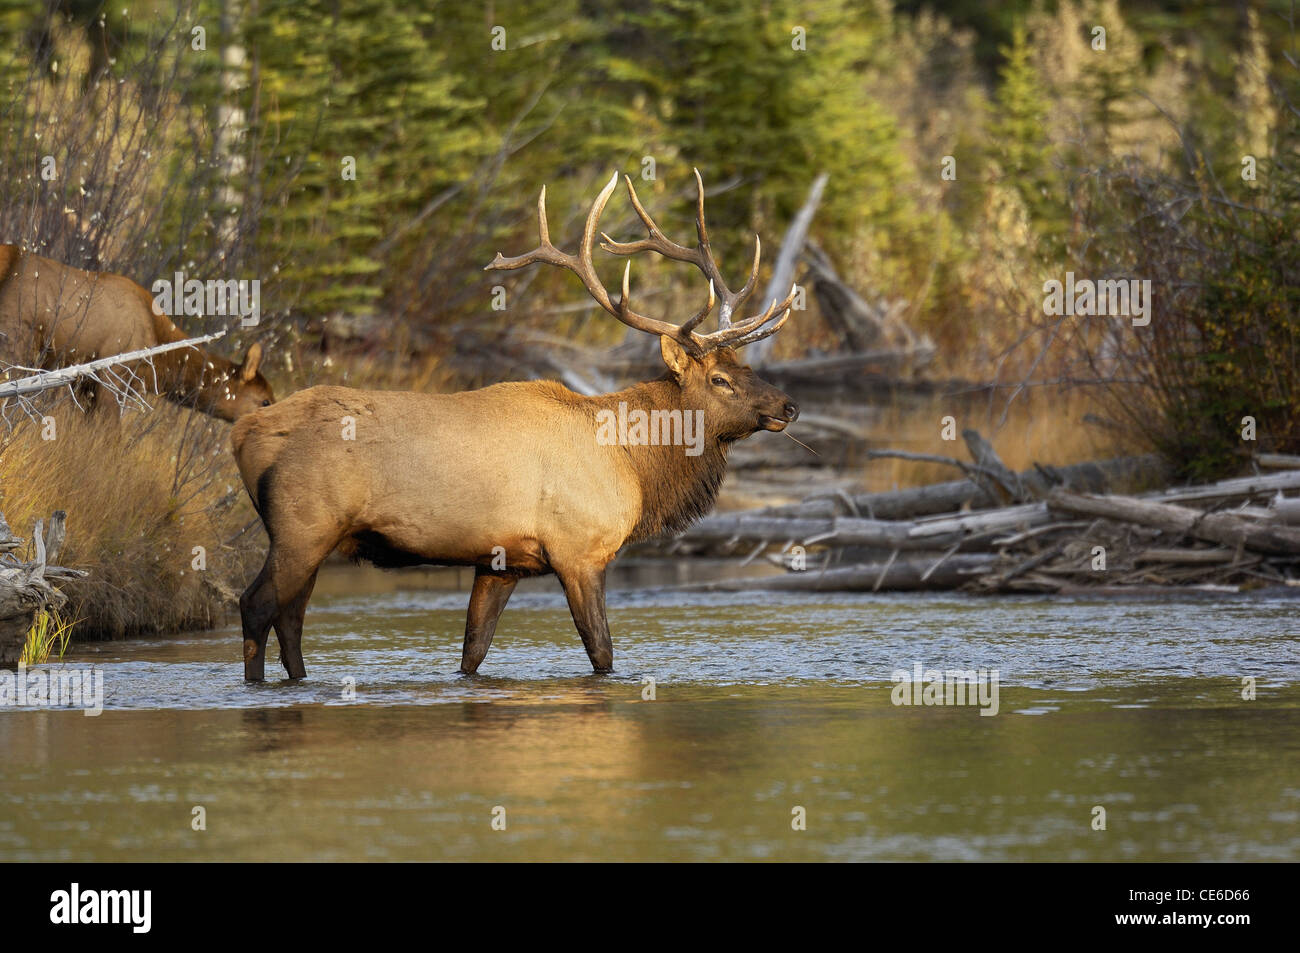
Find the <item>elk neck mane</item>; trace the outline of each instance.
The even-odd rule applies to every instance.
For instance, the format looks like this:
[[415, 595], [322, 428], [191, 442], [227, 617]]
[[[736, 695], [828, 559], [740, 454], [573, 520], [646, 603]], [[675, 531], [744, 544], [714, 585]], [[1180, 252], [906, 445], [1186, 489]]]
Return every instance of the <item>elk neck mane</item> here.
[[[717, 439], [708, 428], [706, 419], [702, 453], [691, 457], [682, 445], [623, 445], [616, 448], [624, 454], [641, 490], [641, 513], [627, 542], [635, 542], [663, 534], [678, 533], [708, 513], [713, 507], [727, 468], [727, 444]], [[594, 428], [596, 413], [602, 410], [617, 412], [621, 401], [626, 403], [628, 411], [682, 411], [683, 415], [693, 409], [683, 408], [681, 388], [670, 374], [657, 379], [640, 383], [621, 391], [579, 399], [592, 416]]]

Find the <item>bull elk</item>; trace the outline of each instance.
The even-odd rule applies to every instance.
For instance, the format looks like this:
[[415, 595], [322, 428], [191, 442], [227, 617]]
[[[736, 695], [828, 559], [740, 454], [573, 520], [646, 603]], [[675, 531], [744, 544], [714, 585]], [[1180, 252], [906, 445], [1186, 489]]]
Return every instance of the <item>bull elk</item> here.
[[[264, 523], [270, 540], [266, 563], [240, 599], [246, 680], [262, 680], [269, 629], [274, 625], [288, 677], [305, 676], [301, 647], [303, 617], [320, 564], [335, 549], [385, 568], [424, 564], [475, 566], [459, 671], [474, 674], [487, 653], [500, 615], [520, 577], [555, 572], [595, 672], [612, 671], [613, 654], [605, 607], [605, 569], [624, 544], [682, 529], [711, 509], [724, 476], [729, 445], [760, 430], [782, 431], [799, 413], [791, 399], [737, 360], [734, 349], [775, 333], [788, 319], [794, 292], [755, 316], [734, 323], [730, 317], [756, 286], [761, 253], [757, 239], [750, 278], [739, 292], [728, 291], [711, 252], [705, 224], [703, 184], [696, 171], [698, 244], [691, 249], [668, 240], [642, 206], [628, 178], [627, 193], [649, 236], [626, 244], [603, 235], [602, 249], [624, 257], [646, 250], [698, 267], [709, 280], [708, 302], [680, 326], [632, 311], [627, 262], [620, 299], [614, 300], [598, 278], [591, 257], [601, 213], [618, 183], [614, 175], [590, 208], [577, 255], [560, 252], [549, 239], [544, 187], [538, 201], [539, 248], [515, 258], [497, 255], [488, 270], [511, 270], [542, 262], [572, 271], [602, 308], [631, 328], [658, 336], [666, 374], [617, 392], [589, 398], [550, 381], [509, 382], [451, 395], [363, 391], [334, 386], [315, 386], [239, 420], [232, 431], [233, 448], [244, 483]], [[703, 422], [698, 451], [657, 441], [610, 439], [614, 421], [638, 414]], [[704, 334], [697, 329], [720, 300], [719, 330]]]
[[[166, 316], [155, 309], [153, 295], [132, 280], [116, 274], [84, 271], [25, 251], [14, 245], [0, 245], [0, 352], [16, 364], [40, 354], [48, 367], [79, 363], [185, 339], [186, 335]], [[165, 398], [230, 422], [275, 400], [269, 384], [259, 371], [261, 344], [253, 343], [240, 364], [198, 348], [184, 348], [154, 357], [151, 368], [136, 369], [137, 378]], [[97, 411], [115, 405], [103, 385], [96, 384], [92, 400]]]

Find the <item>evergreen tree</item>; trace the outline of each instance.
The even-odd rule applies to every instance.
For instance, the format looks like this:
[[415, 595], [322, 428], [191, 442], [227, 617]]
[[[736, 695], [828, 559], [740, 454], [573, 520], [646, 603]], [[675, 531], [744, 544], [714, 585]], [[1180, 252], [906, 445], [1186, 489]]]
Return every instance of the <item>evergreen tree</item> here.
[[[264, 0], [257, 17], [250, 21], [248, 44], [255, 48], [261, 80], [258, 129], [263, 184], [277, 205], [264, 210], [262, 239], [284, 284], [302, 286], [300, 305], [307, 313], [367, 313], [385, 291], [384, 263], [375, 251], [401, 217], [413, 215], [422, 199], [468, 174], [481, 145], [469, 119], [478, 102], [464, 92], [466, 82], [447, 67], [433, 16], [393, 0], [362, 0], [344, 5], [316, 0]], [[286, 189], [278, 189], [281, 180], [292, 182]]]
[[1001, 67], [996, 107], [989, 130], [995, 159], [1006, 179], [1018, 192], [1044, 254], [1058, 254], [1068, 223], [1068, 201], [1061, 176], [1053, 166], [1053, 151], [1049, 141], [1047, 124], [1049, 109], [1042, 79], [1034, 65], [1025, 26], [1019, 22], [1013, 29], [1011, 46], [1002, 48], [1004, 61]]

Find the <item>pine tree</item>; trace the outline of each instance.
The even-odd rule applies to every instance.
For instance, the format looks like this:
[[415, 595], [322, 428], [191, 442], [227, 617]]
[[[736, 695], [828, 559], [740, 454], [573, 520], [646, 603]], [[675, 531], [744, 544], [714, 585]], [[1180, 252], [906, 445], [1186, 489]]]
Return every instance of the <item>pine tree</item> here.
[[990, 128], [994, 157], [1007, 182], [1017, 190], [1043, 254], [1057, 254], [1068, 223], [1068, 203], [1062, 178], [1053, 166], [1053, 152], [1048, 136], [1049, 105], [1043, 91], [1043, 81], [1033, 63], [1027, 32], [1023, 22], [1013, 28], [1011, 45], [1001, 49], [1004, 60], [1001, 68], [996, 107]]
[[264, 187], [277, 204], [263, 212], [263, 243], [272, 253], [282, 283], [303, 288], [299, 304], [308, 314], [368, 313], [385, 290], [384, 264], [375, 251], [390, 229], [430, 194], [468, 174], [480, 143], [468, 120], [476, 101], [463, 93], [464, 80], [446, 67], [433, 16], [392, 0], [362, 0], [344, 5], [319, 1], [275, 0], [263, 3], [248, 39], [255, 48], [261, 77], [258, 138]]

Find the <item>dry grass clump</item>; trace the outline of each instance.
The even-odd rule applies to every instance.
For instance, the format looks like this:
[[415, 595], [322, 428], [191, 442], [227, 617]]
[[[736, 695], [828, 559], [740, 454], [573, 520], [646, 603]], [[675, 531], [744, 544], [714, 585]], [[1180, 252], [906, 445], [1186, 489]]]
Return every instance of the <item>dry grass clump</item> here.
[[[1084, 421], [1098, 410], [1095, 400], [1084, 391], [1053, 388], [1026, 394], [1012, 404], [1003, 418], [1003, 403], [997, 399], [991, 406], [986, 397], [937, 398], [922, 405], [895, 403], [886, 410], [878, 427], [880, 447], [944, 456], [971, 463], [970, 455], [960, 435], [964, 428], [974, 428], [989, 440], [1004, 463], [1015, 472], [1030, 469], [1037, 463], [1057, 466], [1144, 451], [1136, 432], [1129, 439], [1118, 429]], [[866, 487], [874, 491], [961, 479], [963, 473], [954, 467], [934, 463], [884, 458], [866, 464]], [[954, 417], [956, 440], [943, 440], [943, 418]]]
[[167, 404], [159, 404], [149, 414], [130, 413], [119, 422], [86, 416], [66, 402], [44, 422], [18, 418], [10, 431], [0, 436], [0, 509], [15, 526], [29, 526], [58, 508], [67, 511], [67, 539], [58, 563], [89, 572], [87, 578], [63, 586], [70, 599], [64, 614], [78, 621], [79, 638], [112, 638], [130, 634], [207, 627], [224, 618], [264, 548], [259, 544], [260, 526], [244, 491], [228, 447], [229, 426]]

